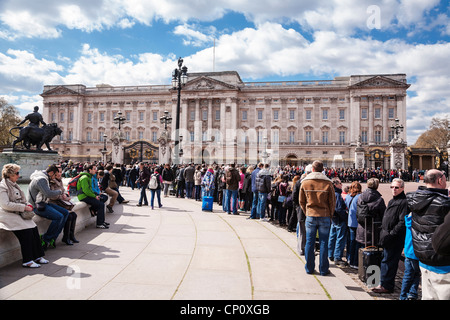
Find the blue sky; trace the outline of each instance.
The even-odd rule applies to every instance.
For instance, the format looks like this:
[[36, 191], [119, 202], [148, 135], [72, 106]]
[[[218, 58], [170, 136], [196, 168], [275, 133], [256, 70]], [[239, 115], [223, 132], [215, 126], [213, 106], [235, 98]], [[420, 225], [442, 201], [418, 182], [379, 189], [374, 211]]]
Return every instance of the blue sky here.
[[411, 86], [407, 98], [407, 138], [410, 145], [428, 128], [432, 117], [450, 117], [450, 63], [450, 6], [448, 1], [428, 0], [323, 0], [312, 1], [292, 0], [277, 1], [223, 0], [214, 1], [198, 0], [185, 1], [175, 0], [1, 0], [0, 5], [0, 95], [26, 115], [35, 105], [42, 106], [41, 94], [44, 85], [81, 83], [88, 86], [104, 83], [115, 85], [169, 84], [178, 57], [183, 57], [190, 72], [207, 72], [213, 69], [213, 45], [215, 40], [215, 71], [237, 71], [244, 81], [269, 81], [327, 79], [355, 74], [406, 73]]

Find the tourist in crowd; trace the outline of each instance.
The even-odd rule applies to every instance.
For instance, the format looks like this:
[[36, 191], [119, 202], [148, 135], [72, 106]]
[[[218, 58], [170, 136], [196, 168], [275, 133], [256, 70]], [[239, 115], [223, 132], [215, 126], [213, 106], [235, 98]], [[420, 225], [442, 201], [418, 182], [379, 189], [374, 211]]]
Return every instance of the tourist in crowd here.
[[323, 169], [323, 162], [315, 160], [312, 165], [312, 172], [303, 179], [300, 189], [299, 199], [299, 203], [306, 215], [306, 233], [305, 256], [306, 261], [305, 268], [306, 273], [311, 274], [314, 272], [315, 264], [315, 256], [314, 251], [317, 231], [318, 232], [320, 248], [319, 269], [320, 275], [325, 275], [329, 274], [328, 248], [328, 243], [331, 220], [335, 210], [336, 202], [334, 188], [331, 180], [322, 173]]
[[245, 192], [244, 188], [245, 176], [246, 168], [243, 166], [242, 165], [239, 169], [240, 181], [239, 180], [238, 192], [239, 206], [238, 204], [239, 210], [240, 211], [244, 211], [245, 201]]
[[92, 189], [92, 176], [97, 173], [97, 166], [94, 164], [85, 164], [85, 171], [82, 172], [77, 184], [77, 189], [79, 193], [77, 197], [79, 201], [85, 202], [90, 208], [94, 212], [96, 212], [96, 228], [103, 229], [108, 229], [110, 224], [105, 221], [105, 204], [100, 199], [100, 195], [95, 193]]
[[13, 164], [4, 164], [2, 171], [2, 179], [0, 182], [0, 229], [13, 232], [19, 241], [22, 255], [22, 266], [28, 268], [37, 268], [49, 262], [44, 257], [45, 254], [41, 242], [37, 226], [32, 219], [34, 215], [32, 205], [28, 203], [24, 193], [21, 189], [17, 182], [20, 176], [20, 166]]
[[398, 265], [404, 246], [405, 235], [406, 231], [405, 226], [405, 216], [408, 210], [406, 196], [404, 192], [404, 181], [398, 178], [394, 178], [390, 186], [393, 197], [389, 202], [384, 213], [382, 221], [382, 226], [380, 236], [380, 246], [383, 247], [383, 259], [381, 263], [381, 281], [378, 287], [372, 288], [372, 291], [378, 293], [391, 293], [394, 291], [395, 281], [395, 277], [397, 273]]
[[260, 170], [257, 175], [255, 181], [256, 189], [258, 192], [258, 197], [256, 217], [263, 221], [265, 217], [266, 203], [268, 194], [271, 190], [271, 185], [272, 177], [269, 169], [270, 165], [267, 163], [263, 165], [264, 169]]
[[108, 164], [105, 168], [105, 170], [102, 170], [98, 172], [100, 181], [101, 191], [106, 193], [110, 198], [109, 204], [106, 207], [110, 213], [114, 213], [113, 207], [115, 204], [118, 198], [119, 194], [119, 192], [113, 189], [117, 189], [118, 185], [116, 181], [116, 176], [111, 173], [112, 168], [114, 167], [110, 164]]
[[356, 233], [358, 225], [357, 216], [357, 202], [362, 192], [362, 185], [357, 181], [355, 181], [350, 184], [349, 192], [345, 200], [346, 206], [348, 209], [348, 227], [347, 254], [347, 262], [352, 268], [357, 269], [358, 267], [358, 251], [359, 247], [356, 238]]
[[[414, 252], [419, 261], [422, 278], [422, 299], [427, 300], [450, 300], [450, 252], [441, 244], [448, 243], [448, 216], [450, 212], [450, 204], [449, 191], [446, 187], [446, 178], [444, 172], [434, 169], [426, 171], [424, 177], [425, 186], [419, 186], [418, 190], [407, 194], [408, 207], [412, 213], [412, 239]], [[433, 239], [435, 235], [438, 231], [442, 231], [438, 235], [437, 239]], [[442, 225], [444, 228], [439, 229]]]
[[192, 194], [194, 186], [194, 176], [195, 170], [194, 165], [193, 163], [189, 163], [191, 164], [185, 168], [183, 174], [185, 182], [186, 194], [186, 198], [191, 199], [193, 199]]
[[348, 264], [342, 260], [346, 242], [347, 227], [348, 219], [347, 211], [347, 207], [344, 200], [341, 195], [342, 191], [342, 183], [339, 178], [335, 177], [331, 179], [334, 187], [336, 201], [336, 205], [332, 220], [330, 231], [328, 247], [328, 251], [329, 259], [335, 263], [338, 267], [342, 267]]
[[195, 169], [194, 176], [195, 199], [197, 201], [201, 201], [201, 187], [202, 175], [201, 166], [199, 165], [197, 165]]
[[259, 199], [259, 194], [258, 189], [256, 185], [256, 178], [260, 171], [263, 169], [264, 165], [263, 163], [259, 163], [255, 169], [251, 174], [251, 190], [252, 188], [253, 197], [251, 211], [250, 217], [247, 219], [255, 219], [259, 218], [258, 213], [257, 215], [257, 210]]
[[289, 184], [289, 180], [288, 175], [283, 175], [280, 182], [278, 186], [279, 193], [276, 205], [277, 207], [279, 225], [281, 226], [285, 226], [286, 224], [286, 214], [287, 208], [285, 205], [288, 195]]
[[253, 195], [251, 183], [251, 175], [254, 170], [254, 166], [250, 165], [245, 171], [245, 174], [242, 192], [243, 192], [244, 196], [244, 206], [243, 211], [246, 212], [251, 211], [252, 203], [253, 199]]
[[158, 170], [158, 168], [155, 168], [153, 173], [150, 178], [149, 185], [150, 190], [151, 194], [151, 200], [150, 202], [152, 211], [154, 208], [154, 201], [155, 195], [156, 193], [159, 208], [163, 207], [162, 206], [160, 194], [161, 194], [161, 190], [163, 185], [163, 180]]
[[185, 168], [183, 165], [178, 168], [176, 176], [177, 186], [176, 198], [177, 197], [184, 198], [185, 196], [185, 183], [184, 172]]
[[228, 214], [234, 213], [233, 214], [238, 216], [238, 192], [239, 184], [241, 177], [238, 171], [235, 167], [235, 163], [231, 163], [228, 170], [227, 170], [225, 175], [226, 183], [227, 197], [223, 200], [226, 201], [227, 206], [226, 206]]
[[400, 295], [399, 300], [418, 300], [418, 291], [421, 278], [421, 273], [420, 269], [419, 262], [414, 252], [412, 241], [411, 228], [412, 213], [405, 216], [405, 237], [404, 254], [405, 258], [404, 263], [404, 271], [403, 275], [401, 291]]
[[[356, 236], [356, 240], [359, 244], [359, 246], [367, 245], [368, 246], [378, 246], [379, 244], [381, 228], [381, 224], [386, 207], [385, 202], [381, 195], [377, 190], [379, 186], [379, 180], [376, 178], [370, 178], [367, 182], [367, 189], [363, 191], [357, 202], [357, 206], [366, 205], [368, 209], [367, 215], [362, 215], [358, 209], [357, 212], [357, 216], [358, 224]], [[373, 229], [375, 234], [373, 235], [374, 243], [372, 243], [372, 223], [374, 224]]]
[[215, 183], [214, 175], [214, 171], [212, 167], [209, 167], [205, 175], [203, 176], [201, 184], [202, 188], [202, 198], [206, 196], [211, 197], [214, 195]]
[[162, 172], [162, 176], [164, 188], [164, 197], [168, 197], [169, 195], [169, 188], [172, 183], [173, 183], [174, 179], [173, 170], [171, 169], [169, 163], [165, 164], [164, 168]]
[[55, 248], [56, 246], [56, 241], [64, 226], [69, 215], [69, 211], [53, 203], [48, 203], [48, 199], [56, 197], [62, 194], [61, 198], [64, 200], [70, 200], [70, 197], [65, 196], [60, 190], [51, 190], [48, 181], [54, 179], [59, 171], [59, 168], [55, 165], [51, 165], [45, 170], [36, 171], [30, 176], [31, 181], [28, 187], [28, 192], [27, 197], [28, 202], [32, 204], [34, 208], [34, 212], [41, 217], [51, 220], [51, 222], [47, 230], [41, 237], [42, 245], [45, 251], [48, 247]]
[[150, 172], [146, 165], [142, 162], [139, 165], [139, 172], [138, 177], [136, 181], [137, 184], [139, 184], [141, 191], [140, 190], [140, 195], [137, 206], [141, 206], [143, 205], [148, 206], [148, 201], [146, 193], [146, 190], [148, 186], [150, 178]]
[[59, 166], [59, 170], [54, 179], [49, 180], [50, 190], [61, 190], [61, 195], [54, 198], [49, 198], [49, 203], [53, 203], [62, 207], [69, 211], [69, 214], [63, 229], [63, 234], [62, 241], [68, 245], [72, 245], [79, 242], [75, 237], [75, 229], [76, 225], [77, 215], [73, 210], [74, 204], [69, 200], [64, 199], [70, 199], [70, 196], [66, 192], [62, 180], [62, 168]]

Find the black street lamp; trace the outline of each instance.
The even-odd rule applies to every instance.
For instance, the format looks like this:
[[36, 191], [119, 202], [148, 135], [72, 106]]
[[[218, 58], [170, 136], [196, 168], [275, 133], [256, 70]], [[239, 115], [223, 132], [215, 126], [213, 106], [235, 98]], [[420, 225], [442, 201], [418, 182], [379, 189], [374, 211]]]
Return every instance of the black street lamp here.
[[179, 132], [180, 122], [180, 109], [181, 91], [182, 87], [186, 84], [188, 79], [187, 72], [188, 68], [184, 65], [182, 68], [183, 60], [181, 57], [178, 60], [178, 68], [174, 69], [172, 76], [172, 88], [178, 90], [177, 101], [176, 119], [175, 134], [175, 139], [174, 162], [175, 164], [179, 164], [179, 150], [180, 136]]
[[125, 122], [126, 120], [126, 118], [122, 116], [122, 112], [120, 110], [117, 114], [117, 116], [113, 118], [114, 123], [119, 125], [118, 130], [119, 128], [119, 134], [121, 129], [121, 124]]
[[171, 118], [168, 111], [164, 111], [164, 116], [163, 116], [160, 118], [161, 124], [165, 124], [164, 125], [165, 130], [167, 130], [167, 125], [172, 123], [172, 116]]
[[107, 135], [105, 134], [103, 134], [103, 138], [104, 146], [103, 150], [106, 152], [107, 151], [106, 147]]

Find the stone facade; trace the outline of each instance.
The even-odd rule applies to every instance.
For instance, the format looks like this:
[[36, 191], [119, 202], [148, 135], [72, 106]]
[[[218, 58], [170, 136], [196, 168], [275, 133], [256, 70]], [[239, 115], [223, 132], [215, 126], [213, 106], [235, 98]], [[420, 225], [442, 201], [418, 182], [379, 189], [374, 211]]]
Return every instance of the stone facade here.
[[[388, 168], [390, 164], [389, 143], [395, 134], [391, 128], [396, 117], [405, 128], [400, 137], [406, 141], [406, 91], [409, 87], [405, 74], [357, 75], [322, 81], [260, 82], [243, 82], [237, 72], [215, 72], [211, 73], [188, 73], [189, 80], [181, 93], [180, 132], [182, 136], [183, 162], [208, 163], [221, 163], [234, 161], [240, 164], [261, 161], [264, 150], [268, 152], [272, 163], [289, 163], [298, 165], [320, 159], [328, 166], [353, 167], [355, 162], [355, 148], [359, 138], [365, 153], [365, 166]], [[52, 146], [64, 159], [83, 160], [100, 160], [104, 134], [111, 138], [117, 133], [118, 127], [112, 120], [120, 110], [127, 120], [122, 126], [122, 134], [129, 143], [140, 140], [145, 140], [157, 145], [164, 128], [159, 119], [167, 109], [174, 120], [167, 128], [173, 142], [176, 115], [177, 91], [165, 85], [115, 87], [107, 85], [88, 87], [81, 85], [44, 85], [44, 119], [48, 122], [57, 122], [64, 132], [60, 140], [54, 139]], [[111, 150], [112, 146], [108, 140], [107, 147]]]

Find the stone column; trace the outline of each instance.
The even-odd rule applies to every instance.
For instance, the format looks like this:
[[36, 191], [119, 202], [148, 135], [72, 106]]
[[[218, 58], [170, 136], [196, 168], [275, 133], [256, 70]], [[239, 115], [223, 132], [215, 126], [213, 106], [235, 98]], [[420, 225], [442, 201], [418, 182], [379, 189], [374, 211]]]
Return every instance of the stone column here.
[[406, 161], [405, 160], [405, 152], [406, 144], [402, 143], [395, 143], [395, 142], [390, 144], [391, 161], [390, 165], [390, 169], [398, 169], [396, 170], [403, 169], [407, 169], [405, 165]]
[[355, 149], [355, 169], [364, 169], [365, 167], [365, 151], [363, 147], [361, 145], [360, 136], [357, 142], [357, 146]]
[[369, 125], [368, 130], [368, 141], [369, 145], [374, 144], [374, 113], [373, 102], [374, 98], [373, 96], [369, 96], [368, 99], [369, 103], [368, 114]]

